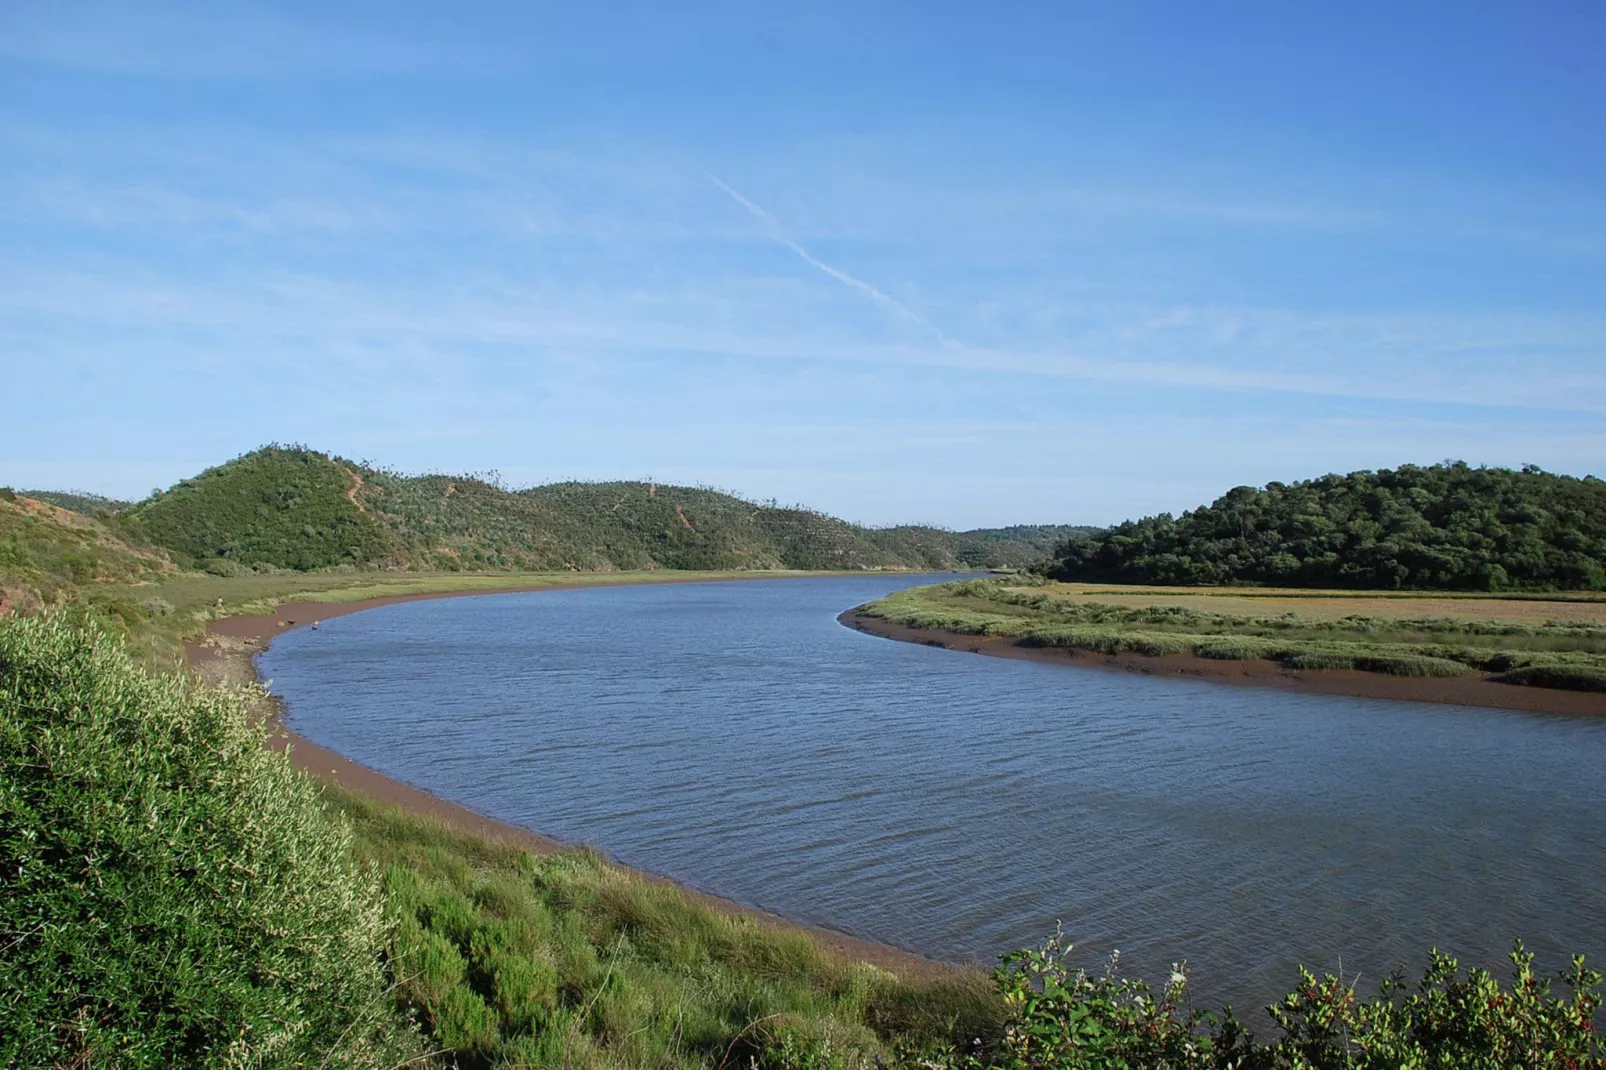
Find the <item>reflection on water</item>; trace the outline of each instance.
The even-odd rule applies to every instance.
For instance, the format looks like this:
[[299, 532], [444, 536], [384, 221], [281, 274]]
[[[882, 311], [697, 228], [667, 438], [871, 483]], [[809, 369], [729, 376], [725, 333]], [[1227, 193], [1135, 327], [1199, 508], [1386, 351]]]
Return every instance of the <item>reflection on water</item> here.
[[877, 639], [838, 625], [840, 610], [925, 579], [879, 576], [578, 590], [417, 602], [385, 607], [282, 636], [260, 660], [299, 733], [391, 775], [497, 817], [570, 841], [592, 842], [620, 860], [795, 919], [945, 958], [982, 960], [1050, 934], [1057, 918], [1096, 963], [1116, 947], [1133, 973], [1162, 979], [1172, 960], [1189, 960], [1200, 1002], [1254, 1008], [1291, 989], [1296, 962], [1343, 971], [1369, 989], [1404, 958], [1415, 971], [1429, 945], [1496, 968], [1517, 935], [1554, 968], [1565, 951], [1606, 956], [1606, 839], [1596, 810], [1606, 790], [1606, 721], [1288, 693], [997, 659]]

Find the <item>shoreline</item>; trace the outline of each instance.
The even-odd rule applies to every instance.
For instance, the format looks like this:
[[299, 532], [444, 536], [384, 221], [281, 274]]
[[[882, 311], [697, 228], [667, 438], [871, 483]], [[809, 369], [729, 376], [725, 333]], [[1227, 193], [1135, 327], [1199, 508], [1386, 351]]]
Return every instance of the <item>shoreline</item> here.
[[[276, 703], [265, 745], [276, 751], [288, 751], [292, 765], [316, 778], [419, 817], [437, 821], [450, 828], [520, 847], [537, 855], [581, 847], [494, 818], [378, 772], [293, 732], [281, 722]], [[534, 583], [528, 587], [481, 591], [408, 593], [349, 602], [300, 601], [280, 603], [272, 614], [231, 616], [208, 621], [205, 639], [183, 643], [184, 661], [194, 673], [217, 684], [260, 682], [253, 659], [280, 634], [336, 617], [402, 602], [576, 589]], [[976, 969], [976, 965], [936, 961], [892, 946], [785, 918], [764, 910], [707, 893], [672, 878], [627, 866], [608, 858], [608, 864], [649, 882], [674, 888], [722, 915], [748, 918], [767, 928], [800, 933], [812, 939], [829, 955], [845, 961], [866, 962], [913, 981], [935, 981]], [[679, 580], [652, 580], [645, 583], [698, 583], [793, 577], [757, 575]], [[598, 584], [607, 587], [641, 585], [630, 582]]]
[[1501, 684], [1475, 675], [1453, 678], [1405, 677], [1354, 670], [1298, 671], [1269, 660], [1216, 660], [1185, 654], [1156, 656], [1128, 653], [1111, 656], [1069, 648], [1027, 646], [1012, 638], [969, 635], [942, 630], [917, 628], [862, 614], [860, 606], [842, 612], [837, 619], [842, 625], [875, 637], [997, 657], [1044, 662], [1064, 667], [1120, 671], [1197, 680], [1218, 684], [1271, 687], [1290, 692], [1492, 708], [1519, 712], [1580, 716], [1606, 716], [1606, 694]]

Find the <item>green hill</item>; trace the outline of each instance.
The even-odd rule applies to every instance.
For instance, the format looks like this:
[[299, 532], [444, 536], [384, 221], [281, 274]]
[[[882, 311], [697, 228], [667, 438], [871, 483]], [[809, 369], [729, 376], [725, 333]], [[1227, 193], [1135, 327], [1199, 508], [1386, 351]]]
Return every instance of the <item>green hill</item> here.
[[19, 495], [7, 488], [0, 488], [0, 613], [9, 608], [30, 609], [69, 598], [76, 587], [97, 583], [129, 583], [174, 569], [162, 553], [132, 548], [101, 522], [27, 495]]
[[203, 565], [211, 561], [307, 570], [342, 564], [360, 565], [381, 561], [390, 555], [394, 539], [368, 513], [355, 494], [362, 483], [351, 467], [320, 453], [297, 448], [268, 447], [246, 455], [181, 482], [119, 514], [118, 522], [132, 537], [174, 552], [183, 563]]
[[756, 503], [712, 489], [640, 482], [558, 483], [514, 492], [474, 476], [408, 476], [297, 447], [269, 446], [203, 472], [116, 514], [115, 523], [131, 540], [169, 551], [180, 563], [223, 573], [251, 566], [307, 570], [339, 566], [458, 570], [819, 569], [908, 569], [1017, 568], [1042, 563], [1053, 546], [1088, 530], [1067, 526], [1025, 527], [957, 532], [922, 526], [866, 528], [807, 509]]
[[102, 514], [114, 514], [129, 507], [134, 503], [81, 491], [22, 490], [16, 493], [86, 516], [98, 516]]
[[1060, 548], [1049, 575], [1060, 580], [1157, 584], [1249, 584], [1380, 589], [1567, 590], [1606, 588], [1606, 480], [1554, 475], [1529, 466], [1519, 470], [1474, 467], [1459, 463], [1357, 472], [1286, 484], [1235, 488], [1215, 502], [1174, 518], [1169, 513], [1128, 522]]

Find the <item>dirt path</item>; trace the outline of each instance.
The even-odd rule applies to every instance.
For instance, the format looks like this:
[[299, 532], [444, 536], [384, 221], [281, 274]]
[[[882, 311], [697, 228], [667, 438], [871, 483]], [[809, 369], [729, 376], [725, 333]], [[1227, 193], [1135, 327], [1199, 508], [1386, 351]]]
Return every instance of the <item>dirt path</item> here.
[[346, 498], [356, 507], [359, 512], [366, 513], [366, 508], [358, 499], [358, 493], [364, 485], [364, 481], [356, 471], [349, 468], [345, 470], [352, 480], [352, 485], [345, 493]]
[[844, 625], [878, 637], [994, 656], [1048, 662], [1065, 666], [1110, 669], [1154, 675], [1194, 678], [1216, 683], [1275, 687], [1287, 691], [1495, 708], [1540, 713], [1606, 716], [1606, 694], [1528, 687], [1499, 683], [1474, 675], [1452, 678], [1403, 677], [1353, 670], [1294, 671], [1270, 660], [1225, 661], [1188, 655], [1149, 656], [1132, 653], [1110, 656], [1064, 648], [1029, 647], [1009, 638], [970, 636], [934, 629], [918, 629], [863, 615], [853, 608], [837, 618]]
[[[293, 765], [318, 778], [457, 829], [516, 845], [535, 853], [550, 853], [570, 846], [532, 830], [502, 822], [375, 771], [308, 740], [285, 728], [275, 715], [266, 744], [274, 750], [288, 751]], [[281, 604], [272, 615], [227, 617], [210, 623], [206, 639], [185, 646], [187, 663], [202, 680], [218, 685], [236, 685], [258, 679], [253, 659], [281, 633], [320, 621], [389, 604], [437, 598], [480, 596], [472, 593], [450, 592], [386, 597], [351, 603], [294, 602]], [[974, 967], [937, 962], [902, 950], [830, 930], [799, 924], [753, 907], [712, 896], [665, 877], [637, 870], [628, 870], [644, 879], [675, 887], [722, 914], [750, 918], [767, 927], [807, 934], [829, 953], [842, 960], [867, 962], [895, 973], [908, 981], [937, 980]]]

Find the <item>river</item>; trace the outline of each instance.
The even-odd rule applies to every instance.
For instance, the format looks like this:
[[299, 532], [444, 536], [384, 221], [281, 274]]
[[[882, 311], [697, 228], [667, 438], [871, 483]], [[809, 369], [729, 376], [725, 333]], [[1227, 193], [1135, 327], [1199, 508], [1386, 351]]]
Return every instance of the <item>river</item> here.
[[1513, 937], [1521, 937], [1553, 969], [1572, 951], [1606, 959], [1606, 720], [1316, 695], [993, 658], [874, 638], [839, 625], [838, 612], [903, 587], [952, 577], [872, 576], [560, 590], [395, 604], [281, 635], [258, 661], [298, 733], [385, 773], [495, 817], [568, 841], [592, 843], [620, 861], [792, 919], [942, 958], [992, 963], [1002, 950], [1043, 941], [1060, 920], [1093, 969], [1118, 948], [1123, 970], [1163, 982], [1173, 961], [1187, 960], [1200, 1005], [1232, 1003], [1255, 1028], [1269, 1025], [1258, 1008], [1293, 988], [1297, 963], [1356, 977], [1368, 992], [1400, 962], [1417, 974], [1430, 946], [1500, 970]]

